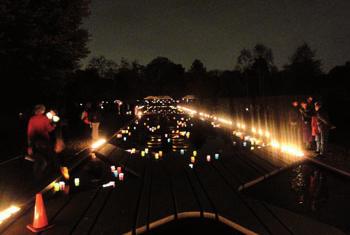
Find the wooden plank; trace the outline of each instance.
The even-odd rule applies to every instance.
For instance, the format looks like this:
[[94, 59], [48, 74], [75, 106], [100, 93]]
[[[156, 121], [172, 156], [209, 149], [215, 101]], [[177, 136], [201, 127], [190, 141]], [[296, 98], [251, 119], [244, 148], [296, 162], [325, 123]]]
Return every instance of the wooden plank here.
[[169, 179], [164, 170], [161, 162], [154, 160], [151, 165], [153, 173], [152, 181], [151, 194], [150, 202], [149, 206], [150, 208], [149, 215], [149, 219], [150, 229], [152, 229], [152, 222], [171, 216], [173, 216], [169, 218], [175, 218], [175, 210], [171, 190], [169, 183]]
[[93, 202], [93, 203], [82, 216], [81, 220], [76, 223], [72, 228], [71, 234], [75, 234], [79, 235], [82, 234], [88, 234], [89, 230], [92, 226], [98, 216], [98, 211], [99, 213], [100, 208], [102, 208], [105, 202], [110, 194], [110, 190], [100, 190]]
[[199, 180], [201, 180], [209, 195], [213, 203], [217, 209], [218, 214], [239, 224], [242, 226], [260, 234], [269, 234], [268, 229], [245, 204], [240, 198], [234, 190], [228, 186], [226, 182], [222, 178], [223, 176], [218, 174], [213, 168], [213, 167], [207, 164], [199, 164], [195, 170], [198, 175]]
[[[138, 196], [141, 189], [142, 184], [142, 180], [129, 174], [126, 174], [125, 181], [118, 183], [116, 187], [112, 192], [106, 203], [101, 210], [97, 219], [95, 223], [91, 229], [90, 234], [119, 234], [127, 232], [134, 226], [134, 220], [136, 213], [136, 208]], [[128, 159], [127, 166], [137, 171], [144, 166], [144, 162], [140, 159], [132, 158]]]
[[184, 212], [199, 212], [200, 214], [201, 209], [196, 197], [192, 189], [185, 172], [184, 171], [184, 166], [179, 159], [182, 156], [178, 154], [173, 154], [164, 162], [164, 166], [168, 172], [171, 178], [174, 195], [176, 203], [177, 214], [180, 214]]
[[96, 195], [97, 195], [98, 191], [96, 188], [95, 190], [91, 190], [80, 192], [76, 194], [65, 208], [56, 216], [52, 222], [55, 226], [51, 229], [42, 234], [54, 234], [52, 235], [59, 234], [57, 235], [65, 234], [69, 234], [73, 227], [80, 219], [85, 211], [90, 205], [93, 200], [94, 200]]

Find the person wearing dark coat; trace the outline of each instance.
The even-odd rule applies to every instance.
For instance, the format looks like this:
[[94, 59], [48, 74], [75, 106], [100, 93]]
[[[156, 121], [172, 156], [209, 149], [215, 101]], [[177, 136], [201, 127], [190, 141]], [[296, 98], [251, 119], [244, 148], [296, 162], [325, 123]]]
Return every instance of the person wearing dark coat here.
[[312, 110], [309, 109], [307, 103], [305, 102], [301, 102], [301, 107], [299, 110], [301, 114], [302, 124], [303, 142], [305, 147], [308, 149], [311, 147], [312, 139], [311, 121], [312, 115]]
[[329, 132], [329, 130], [336, 128], [334, 127], [336, 126], [332, 125], [329, 119], [328, 113], [326, 111], [323, 107], [321, 102], [316, 102], [315, 105], [315, 109], [316, 113], [317, 121], [318, 132], [316, 136], [316, 150], [320, 155], [324, 155], [326, 153], [328, 140]]

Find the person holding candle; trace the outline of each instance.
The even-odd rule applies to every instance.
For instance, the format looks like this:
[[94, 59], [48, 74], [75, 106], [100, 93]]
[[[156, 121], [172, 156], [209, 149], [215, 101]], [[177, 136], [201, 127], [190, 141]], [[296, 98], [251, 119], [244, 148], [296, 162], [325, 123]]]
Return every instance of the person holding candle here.
[[50, 133], [54, 131], [55, 125], [51, 121], [45, 114], [45, 106], [41, 104], [37, 104], [34, 109], [34, 115], [30, 119], [28, 123], [27, 131], [27, 135], [28, 145], [27, 152], [28, 154], [34, 162], [34, 173], [39, 178], [48, 165], [50, 161], [50, 156], [52, 156], [53, 150], [53, 145], [52, 141], [50, 137]]

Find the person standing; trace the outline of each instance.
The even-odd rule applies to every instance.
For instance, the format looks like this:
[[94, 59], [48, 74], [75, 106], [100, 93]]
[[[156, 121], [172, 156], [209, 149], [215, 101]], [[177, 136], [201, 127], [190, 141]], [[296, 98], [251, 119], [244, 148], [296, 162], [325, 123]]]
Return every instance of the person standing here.
[[83, 133], [84, 138], [86, 138], [90, 137], [91, 130], [91, 121], [89, 119], [89, 114], [91, 110], [91, 103], [88, 102], [85, 106], [85, 108], [81, 114], [82, 127]]
[[312, 141], [311, 124], [311, 119], [312, 115], [311, 110], [309, 110], [306, 102], [301, 102], [301, 107], [299, 110], [301, 114], [302, 124], [303, 142], [306, 149], [310, 149]]
[[316, 136], [316, 151], [318, 154], [322, 156], [326, 153], [328, 141], [329, 131], [330, 130], [335, 128], [335, 126], [331, 124], [328, 114], [323, 107], [322, 103], [320, 102], [316, 102], [315, 105], [315, 109], [316, 113], [317, 121], [318, 132]]
[[50, 133], [54, 131], [55, 126], [45, 114], [45, 106], [41, 104], [37, 104], [34, 109], [34, 115], [30, 119], [28, 123], [27, 132], [27, 137], [28, 145], [27, 152], [29, 156], [33, 157], [34, 161], [34, 172], [37, 176], [42, 174], [48, 165], [55, 162], [53, 142], [50, 137]]
[[100, 112], [98, 108], [98, 105], [95, 104], [92, 108], [89, 114], [89, 120], [91, 124], [91, 129], [92, 129], [91, 133], [92, 141], [94, 141], [98, 140], [99, 136], [99, 128], [101, 120], [101, 116]]

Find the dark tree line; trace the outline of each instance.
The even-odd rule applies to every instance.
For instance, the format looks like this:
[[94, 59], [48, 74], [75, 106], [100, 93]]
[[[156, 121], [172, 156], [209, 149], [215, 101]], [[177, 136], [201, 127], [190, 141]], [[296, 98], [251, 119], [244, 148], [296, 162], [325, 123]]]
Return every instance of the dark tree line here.
[[[220, 71], [216, 70], [208, 71], [203, 63], [196, 58], [187, 72], [182, 65], [175, 63], [164, 57], [158, 57], [145, 65], [140, 65], [137, 61], [129, 62], [123, 58], [119, 64], [102, 56], [92, 58], [86, 69], [78, 71], [72, 81], [76, 84], [75, 89], [79, 90], [79, 84], [90, 81], [95, 83], [94, 89], [85, 93], [85, 98], [103, 96], [101, 97], [140, 98], [149, 95], [168, 95], [179, 97], [190, 94], [205, 98], [220, 97], [266, 96], [311, 94], [320, 95], [327, 93], [346, 91], [348, 87], [346, 81], [349, 76], [349, 62], [343, 66], [337, 66], [327, 74], [322, 72], [321, 61], [316, 57], [316, 52], [305, 43], [296, 49], [283, 69], [278, 70], [274, 63], [272, 49], [262, 44], [258, 44], [252, 49], [243, 49], [237, 59], [236, 65], [233, 70]], [[86, 91], [83, 84], [80, 89]]]

